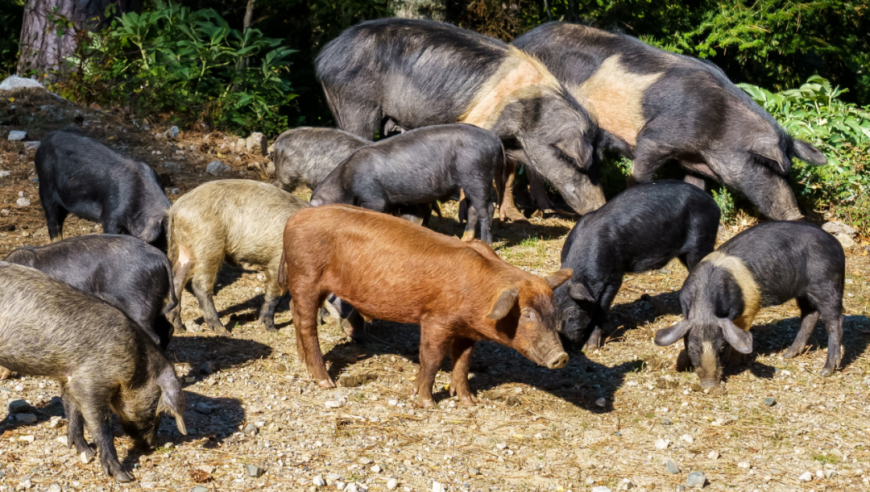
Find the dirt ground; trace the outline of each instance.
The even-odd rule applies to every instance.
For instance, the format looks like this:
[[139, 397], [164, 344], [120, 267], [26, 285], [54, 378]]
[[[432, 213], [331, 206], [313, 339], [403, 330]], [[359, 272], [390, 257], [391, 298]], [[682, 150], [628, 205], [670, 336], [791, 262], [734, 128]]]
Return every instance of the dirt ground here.
[[[278, 334], [268, 334], [256, 322], [264, 285], [260, 273], [226, 268], [220, 276], [215, 301], [230, 337], [203, 332], [201, 312], [192, 294], [183, 295], [183, 316], [189, 331], [176, 334], [168, 352], [185, 384], [187, 436], [178, 434], [171, 419], [163, 419], [157, 451], [142, 454], [118, 426], [115, 439], [122, 462], [132, 470], [137, 480], [124, 486], [103, 475], [98, 462], [85, 463], [62, 443], [66, 430], [56, 382], [23, 376], [0, 382], [0, 404], [22, 399], [37, 408], [35, 424], [7, 418], [0, 429], [0, 491], [23, 490], [323, 490], [486, 491], [531, 490], [552, 491], [620, 490], [631, 485], [632, 490], [680, 490], [690, 472], [704, 472], [707, 490], [772, 491], [870, 490], [870, 256], [865, 242], [847, 253], [846, 314], [843, 369], [827, 379], [818, 376], [826, 355], [826, 337], [819, 325], [805, 353], [788, 361], [781, 357], [800, 327], [795, 302], [762, 311], [754, 323], [755, 353], [729, 368], [724, 390], [701, 391], [695, 375], [672, 370], [681, 344], [660, 349], [651, 342], [655, 331], [679, 320], [678, 291], [688, 272], [676, 261], [659, 271], [628, 276], [614, 304], [607, 345], [588, 354], [574, 353], [567, 367], [557, 372], [539, 368], [510, 349], [482, 342], [473, 358], [471, 386], [481, 401], [475, 408], [462, 407], [448, 394], [449, 361], [436, 378], [436, 409], [419, 409], [410, 394], [417, 367], [418, 327], [377, 322], [366, 327], [367, 342], [352, 343], [336, 325], [324, 325], [319, 332], [331, 375], [341, 383], [338, 389], [323, 390], [311, 381], [296, 359], [294, 327], [285, 300], [277, 315]], [[72, 125], [171, 176], [166, 188], [171, 200], [212, 177], [204, 172], [207, 163], [218, 158], [234, 168], [228, 176], [264, 180], [265, 158], [246, 154], [236, 137], [183, 133], [174, 142], [137, 126], [127, 116], [77, 107], [38, 90], [0, 93], [0, 170], [11, 172], [0, 180], [0, 259], [18, 246], [48, 243], [33, 163], [34, 151], [20, 142], [7, 142], [8, 130], [26, 130], [34, 142], [49, 131]], [[549, 216], [521, 224], [495, 225], [496, 252], [514, 265], [543, 275], [558, 268], [561, 246], [574, 221]], [[459, 236], [455, 202], [444, 205], [445, 219], [432, 219], [434, 229]], [[68, 236], [100, 232], [100, 226], [71, 216], [64, 229]], [[721, 228], [721, 241], [733, 235], [743, 226]], [[16, 206], [18, 198], [30, 199], [30, 205]]]

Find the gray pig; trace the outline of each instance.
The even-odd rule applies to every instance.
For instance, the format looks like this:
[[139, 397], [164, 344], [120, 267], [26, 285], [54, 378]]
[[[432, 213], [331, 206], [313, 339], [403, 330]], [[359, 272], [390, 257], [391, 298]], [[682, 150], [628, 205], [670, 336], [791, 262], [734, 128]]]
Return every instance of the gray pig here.
[[633, 161], [631, 182], [648, 182], [667, 161], [676, 160], [689, 173], [686, 180], [703, 188], [703, 177], [711, 178], [742, 192], [768, 217], [779, 220], [794, 220], [802, 217], [788, 180], [792, 159], [796, 157], [812, 165], [825, 165], [826, 157], [811, 144], [791, 137], [774, 118], [727, 78], [723, 71], [711, 63], [652, 47], [635, 38], [580, 25], [553, 22], [543, 25], [517, 38], [512, 44], [541, 60], [555, 76], [597, 120], [608, 143]]
[[161, 412], [173, 415], [179, 432], [187, 434], [183, 419], [184, 395], [171, 363], [152, 340], [124, 313], [102, 300], [73, 288], [32, 268], [0, 262], [0, 365], [24, 375], [50, 377], [60, 384], [65, 414], [69, 422], [68, 433], [69, 445], [90, 457], [95, 454], [84, 439], [83, 429], [86, 424], [96, 444], [104, 473], [124, 483], [133, 479], [132, 475], [122, 469], [114, 444], [111, 413], [117, 415], [125, 431], [142, 447], [155, 447]]
[[293, 192], [300, 184], [309, 187], [312, 191], [339, 165], [358, 149], [373, 143], [348, 132], [332, 128], [299, 127], [283, 132], [274, 142], [274, 157], [276, 177], [274, 185], [288, 192]]
[[[501, 138], [510, 157], [525, 162], [554, 185], [570, 207], [582, 214], [604, 205], [604, 196], [597, 177], [599, 128], [576, 100], [538, 60], [495, 39], [445, 23], [391, 18], [364, 22], [350, 28], [323, 48], [316, 60], [317, 77], [321, 81], [330, 107], [340, 128], [370, 140], [389, 122], [391, 128], [413, 129], [437, 124], [468, 123], [491, 131]], [[508, 188], [499, 213], [503, 220], [508, 213]]]

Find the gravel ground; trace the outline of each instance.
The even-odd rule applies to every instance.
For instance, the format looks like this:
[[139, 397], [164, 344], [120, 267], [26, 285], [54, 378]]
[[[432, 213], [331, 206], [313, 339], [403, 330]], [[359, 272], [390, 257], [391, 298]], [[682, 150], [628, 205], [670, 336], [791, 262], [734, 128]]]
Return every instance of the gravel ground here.
[[[178, 435], [171, 419], [163, 419], [157, 451], [143, 455], [118, 426], [115, 440], [123, 464], [134, 471], [135, 482], [123, 486], [104, 476], [97, 462], [85, 463], [63, 443], [67, 429], [55, 381], [21, 376], [0, 382], [0, 405], [24, 399], [33, 408], [17, 408], [0, 426], [0, 490], [260, 490], [551, 491], [622, 490], [679, 490], [694, 472], [702, 472], [706, 490], [870, 490], [870, 320], [870, 259], [866, 242], [847, 253], [846, 314], [843, 369], [828, 379], [817, 376], [826, 356], [826, 338], [820, 325], [804, 354], [790, 361], [781, 358], [800, 326], [795, 302], [761, 311], [755, 323], [755, 353], [729, 366], [725, 388], [702, 392], [694, 374], [673, 371], [680, 345], [662, 348], [651, 343], [654, 331], [680, 320], [677, 292], [688, 272], [676, 261], [659, 271], [628, 276], [616, 300], [606, 346], [587, 354], [573, 354], [568, 367], [555, 372], [538, 367], [507, 348], [483, 342], [474, 356], [471, 386], [481, 401], [475, 408], [462, 407], [448, 394], [449, 361], [436, 378], [436, 409], [419, 409], [410, 394], [417, 367], [418, 327], [377, 322], [366, 327], [367, 342], [353, 343], [332, 323], [320, 327], [321, 341], [330, 371], [341, 387], [324, 391], [311, 381], [296, 359], [295, 332], [285, 300], [277, 316], [278, 334], [268, 334], [256, 322], [264, 285], [260, 272], [225, 269], [219, 279], [215, 303], [231, 336], [215, 336], [203, 329], [201, 311], [188, 291], [182, 301], [187, 332], [178, 333], [167, 351], [185, 385], [187, 436]], [[111, 113], [77, 107], [36, 91], [0, 94], [0, 169], [12, 173], [0, 179], [0, 258], [20, 245], [48, 243], [33, 167], [33, 150], [5, 140], [9, 130], [28, 130], [35, 141], [48, 131], [72, 124], [171, 175], [172, 186], [181, 193], [207, 179], [205, 164], [219, 158], [232, 166], [232, 176], [264, 180], [265, 159], [238, 151], [235, 137], [183, 133], [176, 142], [158, 138]], [[558, 269], [560, 248], [574, 221], [548, 216], [525, 223], [495, 226], [497, 254], [519, 267], [542, 274]], [[434, 229], [459, 236], [454, 201], [444, 205], [444, 219], [432, 218]], [[99, 232], [99, 225], [71, 217], [66, 226], [67, 236]], [[720, 240], [725, 240], [742, 227], [722, 228]], [[32, 204], [15, 206], [21, 192]]]

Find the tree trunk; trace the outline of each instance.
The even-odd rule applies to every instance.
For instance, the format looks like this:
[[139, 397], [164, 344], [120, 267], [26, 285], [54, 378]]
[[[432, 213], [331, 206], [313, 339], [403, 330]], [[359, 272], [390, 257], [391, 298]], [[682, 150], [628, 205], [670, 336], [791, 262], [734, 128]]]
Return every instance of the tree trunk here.
[[18, 65], [18, 75], [25, 76], [34, 71], [39, 78], [55, 83], [72, 66], [65, 60], [74, 54], [77, 42], [76, 33], [82, 29], [93, 30], [100, 28], [106, 20], [104, 16], [106, 7], [113, 3], [117, 8], [116, 14], [141, 10], [141, 0], [28, 0], [24, 12], [20, 40], [20, 53]]
[[445, 21], [447, 10], [447, 0], [389, 0], [389, 8], [394, 12], [396, 17], [411, 19], [428, 19], [438, 21]]

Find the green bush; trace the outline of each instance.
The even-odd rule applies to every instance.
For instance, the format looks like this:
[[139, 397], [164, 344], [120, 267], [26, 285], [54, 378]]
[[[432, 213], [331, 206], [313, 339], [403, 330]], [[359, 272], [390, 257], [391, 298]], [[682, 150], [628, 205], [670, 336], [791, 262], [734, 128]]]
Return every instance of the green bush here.
[[125, 13], [100, 32], [85, 34], [77, 49], [77, 56], [69, 61], [75, 68], [75, 74], [58, 88], [62, 95], [79, 102], [123, 107], [141, 116], [162, 115], [178, 121], [203, 121], [222, 129], [248, 131], [255, 129], [273, 135], [288, 128], [287, 118], [280, 110], [296, 97], [287, 78], [290, 64], [287, 57], [295, 51], [282, 46], [282, 40], [266, 37], [258, 29], [249, 29], [242, 33], [234, 29], [213, 9], [192, 10], [176, 4], [157, 2], [155, 10], [141, 13]]
[[20, 28], [22, 24], [22, 20], [24, 8], [24, 0], [0, 0], [0, 25], [8, 27], [0, 31], [0, 79], [4, 79], [11, 74], [15, 73], [18, 59]]
[[846, 91], [832, 86], [827, 80], [814, 75], [799, 88], [775, 93], [747, 84], [737, 84], [777, 119], [792, 136], [811, 142], [822, 150], [828, 158], [827, 166], [814, 167], [796, 160], [792, 168], [791, 181], [796, 193], [805, 206], [818, 210], [826, 210], [836, 216], [849, 219], [854, 226], [866, 231], [870, 230], [870, 207], [865, 196], [870, 190], [870, 109], [843, 102], [839, 97]]

